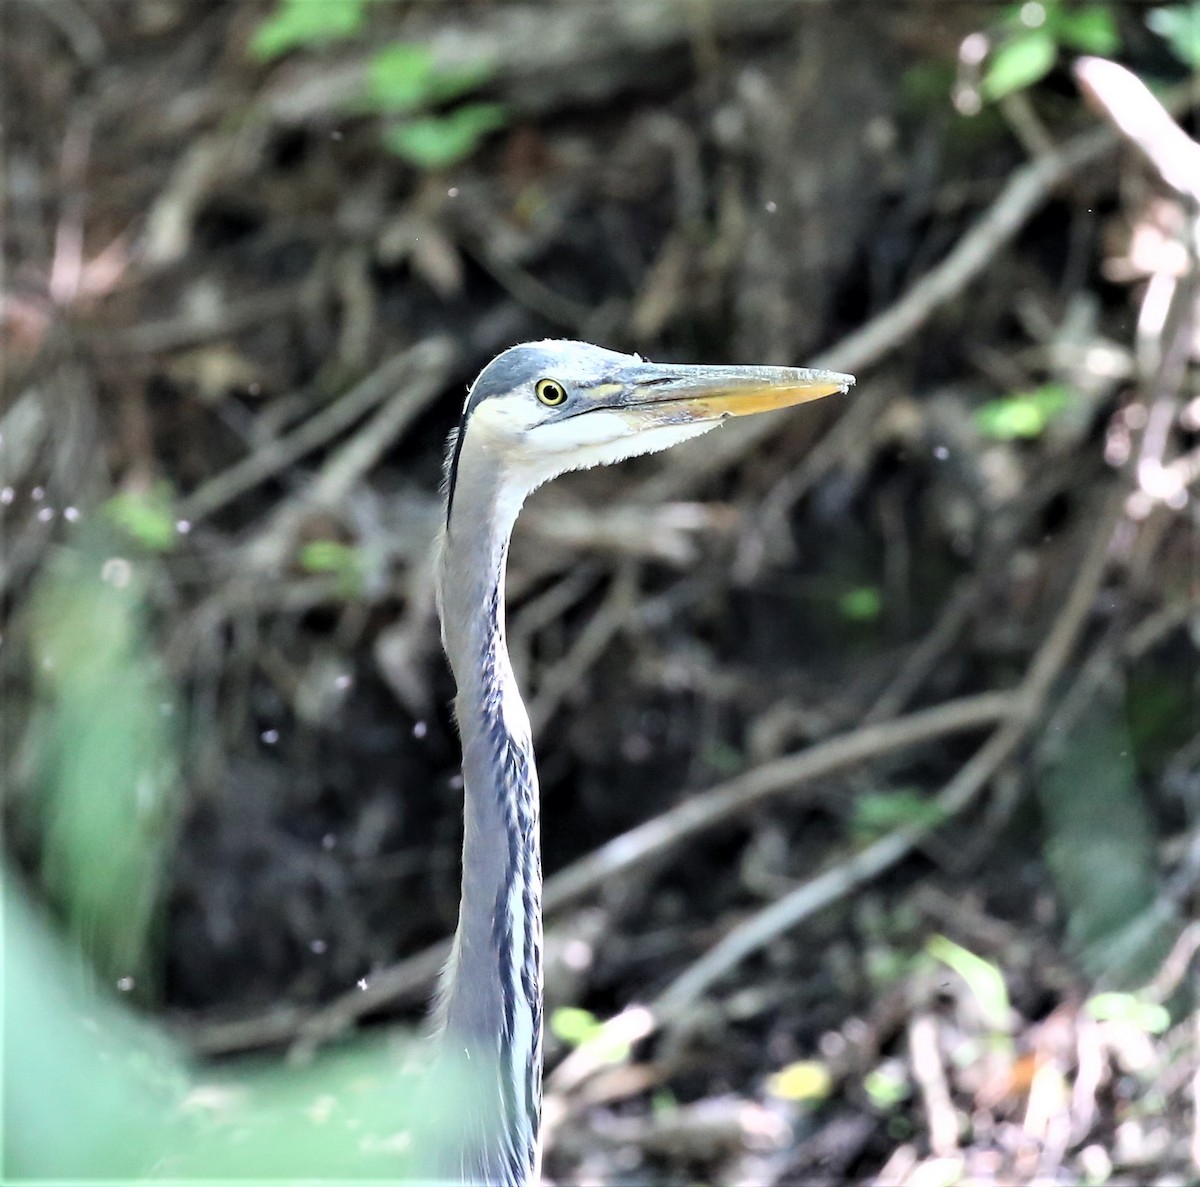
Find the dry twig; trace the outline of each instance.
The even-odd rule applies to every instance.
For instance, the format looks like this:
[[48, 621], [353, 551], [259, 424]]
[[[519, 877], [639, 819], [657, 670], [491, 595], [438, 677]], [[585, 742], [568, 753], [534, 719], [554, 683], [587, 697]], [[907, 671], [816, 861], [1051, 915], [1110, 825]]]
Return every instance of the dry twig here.
[[[673, 981], [659, 997], [654, 1008], [661, 1017], [676, 1016], [697, 1001], [715, 983], [750, 954], [896, 864], [935, 830], [932, 823], [919, 823], [897, 829], [840, 864], [804, 884], [739, 926]], [[1113, 532], [1119, 520], [1119, 507], [1110, 500], [1062, 611], [1035, 656], [1016, 695], [1016, 704], [997, 730], [935, 798], [939, 821], [951, 818], [970, 805], [1005, 761], [1017, 750], [1045, 704], [1050, 687], [1063, 668], [1077, 640], [1104, 575]]]
[[388, 359], [344, 394], [315, 413], [287, 435], [259, 445], [244, 459], [218, 474], [181, 501], [178, 510], [181, 517], [193, 523], [213, 514], [244, 493], [290, 466], [346, 429], [376, 405], [403, 390], [414, 369], [414, 350], [406, 350]]
[[1138, 147], [1152, 163], [1168, 185], [1200, 203], [1200, 146], [1179, 127], [1168, 109], [1132, 71], [1113, 62], [1093, 57], [1083, 57], [1075, 65], [1075, 73], [1084, 93], [1112, 122], [1122, 135]]
[[[958, 242], [952, 251], [884, 312], [813, 359], [809, 366], [861, 373], [908, 340], [940, 308], [959, 296], [1011, 241], [1056, 187], [1117, 147], [1121, 139], [1111, 128], [1101, 127], [1081, 134], [1049, 153], [1016, 170], [995, 200]], [[757, 444], [778, 432], [778, 420], [773, 414], [734, 422], [702, 454], [685, 452], [669, 468], [642, 487], [641, 498], [679, 497], [717, 470], [743, 458]], [[1190, 88], [1181, 88], [1165, 98], [1166, 111], [1184, 111], [1193, 98]]]
[[[684, 801], [662, 815], [624, 833], [547, 880], [543, 904], [548, 915], [566, 908], [616, 878], [639, 869], [707, 830], [736, 817], [767, 798], [867, 760], [953, 734], [982, 728], [1008, 718], [1018, 706], [1011, 694], [991, 693], [957, 700], [821, 742], [801, 752], [765, 764], [703, 794]], [[349, 991], [312, 1014], [277, 1012], [259, 1018], [199, 1027], [191, 1036], [194, 1048], [212, 1054], [274, 1044], [299, 1035], [306, 1049], [345, 1030], [353, 1021], [389, 1005], [411, 1003], [426, 994], [449, 953], [449, 942], [441, 942], [372, 976], [365, 990]]]
[[913, 1075], [920, 1089], [926, 1112], [932, 1153], [938, 1157], [952, 1157], [958, 1153], [958, 1119], [953, 1105], [939, 1048], [937, 1022], [932, 1014], [922, 1011], [915, 1015], [909, 1023], [908, 1036]]
[[260, 573], [277, 569], [288, 553], [296, 527], [308, 509], [338, 507], [354, 484], [370, 469], [402, 433], [442, 391], [455, 353], [452, 345], [445, 337], [422, 341], [404, 355], [406, 368], [397, 390], [378, 412], [327, 460], [310, 486], [276, 507], [264, 526], [238, 555], [238, 570]]

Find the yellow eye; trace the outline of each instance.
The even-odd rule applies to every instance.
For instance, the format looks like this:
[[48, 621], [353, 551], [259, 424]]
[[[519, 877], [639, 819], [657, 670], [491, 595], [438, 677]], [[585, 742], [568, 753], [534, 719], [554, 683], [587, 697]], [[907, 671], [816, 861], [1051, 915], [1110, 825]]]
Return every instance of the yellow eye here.
[[562, 384], [552, 378], [543, 378], [537, 382], [535, 389], [536, 396], [541, 403], [549, 407], [561, 406], [567, 399], [567, 393]]

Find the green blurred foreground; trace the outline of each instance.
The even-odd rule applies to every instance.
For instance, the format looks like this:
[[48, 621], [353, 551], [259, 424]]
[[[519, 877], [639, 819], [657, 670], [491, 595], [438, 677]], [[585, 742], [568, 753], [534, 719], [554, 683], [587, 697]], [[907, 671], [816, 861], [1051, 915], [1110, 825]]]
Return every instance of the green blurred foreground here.
[[462, 1099], [448, 1089], [436, 1091], [405, 1068], [405, 1046], [385, 1038], [362, 1042], [296, 1067], [282, 1060], [241, 1061], [236, 1067], [200, 1074], [168, 1040], [95, 989], [85, 963], [51, 940], [49, 927], [11, 882], [5, 885], [4, 1180], [24, 1179], [243, 1178], [290, 1176], [352, 1180], [412, 1175], [414, 1132], [420, 1130], [421, 1142], [437, 1140], [437, 1100]]
[[157, 574], [152, 556], [130, 557], [129, 542], [96, 531], [78, 546], [62, 550], [29, 604], [36, 608], [18, 623], [8, 662], [22, 662], [33, 675], [22, 750], [8, 791], [17, 844], [34, 859], [68, 941], [9, 876], [4, 880], [4, 1143], [0, 1169], [4, 1179], [303, 1176], [339, 1179], [387, 1178], [414, 1173], [413, 1149], [434, 1149], [447, 1112], [437, 1101], [462, 1101], [461, 1085], [432, 1084], [408, 1068], [406, 1044], [384, 1033], [300, 1065], [270, 1057], [202, 1071], [157, 1029], [126, 1010], [119, 995], [148, 1004], [157, 997], [161, 877], [174, 843], [180, 786], [176, 755], [176, 707], [143, 628], [143, 606]]

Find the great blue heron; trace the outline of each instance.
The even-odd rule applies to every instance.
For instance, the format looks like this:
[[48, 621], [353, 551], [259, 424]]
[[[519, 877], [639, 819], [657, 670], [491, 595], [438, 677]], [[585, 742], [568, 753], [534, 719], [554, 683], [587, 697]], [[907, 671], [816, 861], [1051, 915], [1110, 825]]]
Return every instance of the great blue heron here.
[[460, 1100], [463, 1124], [452, 1157], [439, 1170], [463, 1183], [523, 1186], [539, 1178], [542, 1053], [541, 873], [538, 786], [528, 718], [513, 676], [505, 641], [504, 580], [510, 535], [521, 506], [532, 490], [564, 471], [604, 464], [663, 449], [706, 432], [728, 417], [786, 407], [848, 389], [854, 378], [834, 372], [768, 367], [661, 365], [584, 343], [545, 341], [512, 347], [487, 364], [470, 389], [447, 462], [445, 523], [438, 573], [438, 599], [443, 642], [457, 684], [456, 715], [462, 742], [465, 822], [460, 914], [452, 952], [441, 986], [437, 1015], [443, 1053], [482, 1075], [485, 1088]]

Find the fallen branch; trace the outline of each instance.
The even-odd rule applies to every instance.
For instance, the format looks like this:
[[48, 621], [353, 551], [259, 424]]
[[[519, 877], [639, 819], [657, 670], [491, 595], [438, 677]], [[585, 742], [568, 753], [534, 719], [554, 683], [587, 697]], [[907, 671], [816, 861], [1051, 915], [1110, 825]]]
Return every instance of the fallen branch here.
[[[1052, 152], [1031, 161], [1014, 172], [998, 196], [946, 256], [885, 311], [807, 363], [814, 367], [862, 373], [910, 338], [940, 308], [960, 296], [1015, 236], [1058, 186], [1116, 148], [1123, 138], [1111, 127], [1100, 127], [1076, 136]], [[711, 481], [713, 474], [743, 458], [756, 444], [779, 433], [779, 421], [775, 414], [736, 420], [706, 444], [702, 459], [688, 466], [689, 453], [642, 487], [642, 497], [655, 500], [682, 496], [702, 481]], [[1173, 113], [1185, 110], [1195, 97], [1191, 87], [1176, 88], [1163, 101], [1164, 110]]]
[[873, 758], [956, 733], [982, 728], [1006, 719], [1016, 708], [1011, 693], [988, 693], [952, 701], [887, 722], [855, 730], [762, 765], [707, 792], [685, 800], [667, 812], [611, 840], [547, 881], [545, 891], [547, 908], [558, 909], [601, 887], [615, 876], [624, 876], [704, 832], [725, 823], [772, 795], [783, 792]]
[[177, 510], [180, 517], [194, 523], [216, 512], [247, 491], [267, 480], [325, 444], [410, 381], [415, 364], [421, 361], [415, 348], [391, 357], [344, 394], [309, 418], [287, 435], [257, 446], [251, 454], [215, 476], [181, 501]]
[[[686, 799], [665, 813], [617, 837], [547, 880], [543, 906], [548, 917], [579, 901], [619, 876], [626, 876], [695, 837], [734, 818], [776, 794], [796, 790], [803, 785], [868, 760], [957, 733], [983, 728], [1007, 719], [1019, 706], [1013, 693], [988, 693], [952, 701], [820, 742], [799, 753], [769, 762], [705, 793]], [[280, 1010], [258, 1018], [206, 1025], [190, 1033], [192, 1048], [209, 1055], [251, 1049], [298, 1038], [304, 1051], [344, 1031], [353, 1021], [387, 1006], [412, 1004], [427, 995], [449, 952], [449, 941], [440, 942], [370, 977], [365, 989], [352, 989], [311, 1014]]]
[[257, 535], [237, 552], [240, 571], [259, 574], [279, 569], [294, 543], [295, 531], [306, 513], [315, 508], [332, 508], [340, 505], [353, 487], [430, 404], [442, 393], [455, 355], [452, 343], [447, 338], [432, 338], [421, 342], [403, 355], [406, 366], [402, 378], [394, 386], [391, 396], [375, 415], [332, 454], [308, 486], [277, 506]]
[[804, 884], [741, 924], [672, 982], [652, 1007], [661, 1020], [678, 1015], [696, 1002], [715, 983], [748, 956], [896, 864], [915, 849], [942, 822], [969, 807], [1000, 767], [1020, 746], [1045, 703], [1051, 685], [1063, 669], [1078, 638], [1105, 573], [1111, 540], [1120, 516], [1120, 501], [1111, 498], [1064, 606], [1032, 662], [1016, 696], [1016, 703], [1001, 725], [932, 802], [939, 809], [935, 823], [914, 824], [895, 830], [840, 864]]
[[1143, 152], [1169, 186], [1200, 203], [1200, 144], [1187, 135], [1160, 101], [1138, 77], [1125, 67], [1100, 58], [1083, 57], [1075, 65], [1075, 73], [1084, 95], [1110, 119], [1120, 133]]
[[[820, 743], [800, 753], [775, 760], [706, 793], [684, 801], [671, 810], [619, 836], [549, 879], [544, 887], [544, 912], [549, 915], [660, 857], [688, 840], [738, 815], [773, 794], [785, 791], [868, 759], [951, 734], [980, 728], [1003, 719], [1015, 709], [1009, 694], [993, 693], [958, 700]], [[312, 1016], [299, 1031], [301, 1047], [306, 1050], [345, 1030], [355, 1019], [415, 993], [426, 994], [449, 953], [449, 942], [443, 942], [373, 977], [364, 991], [349, 991]]]

